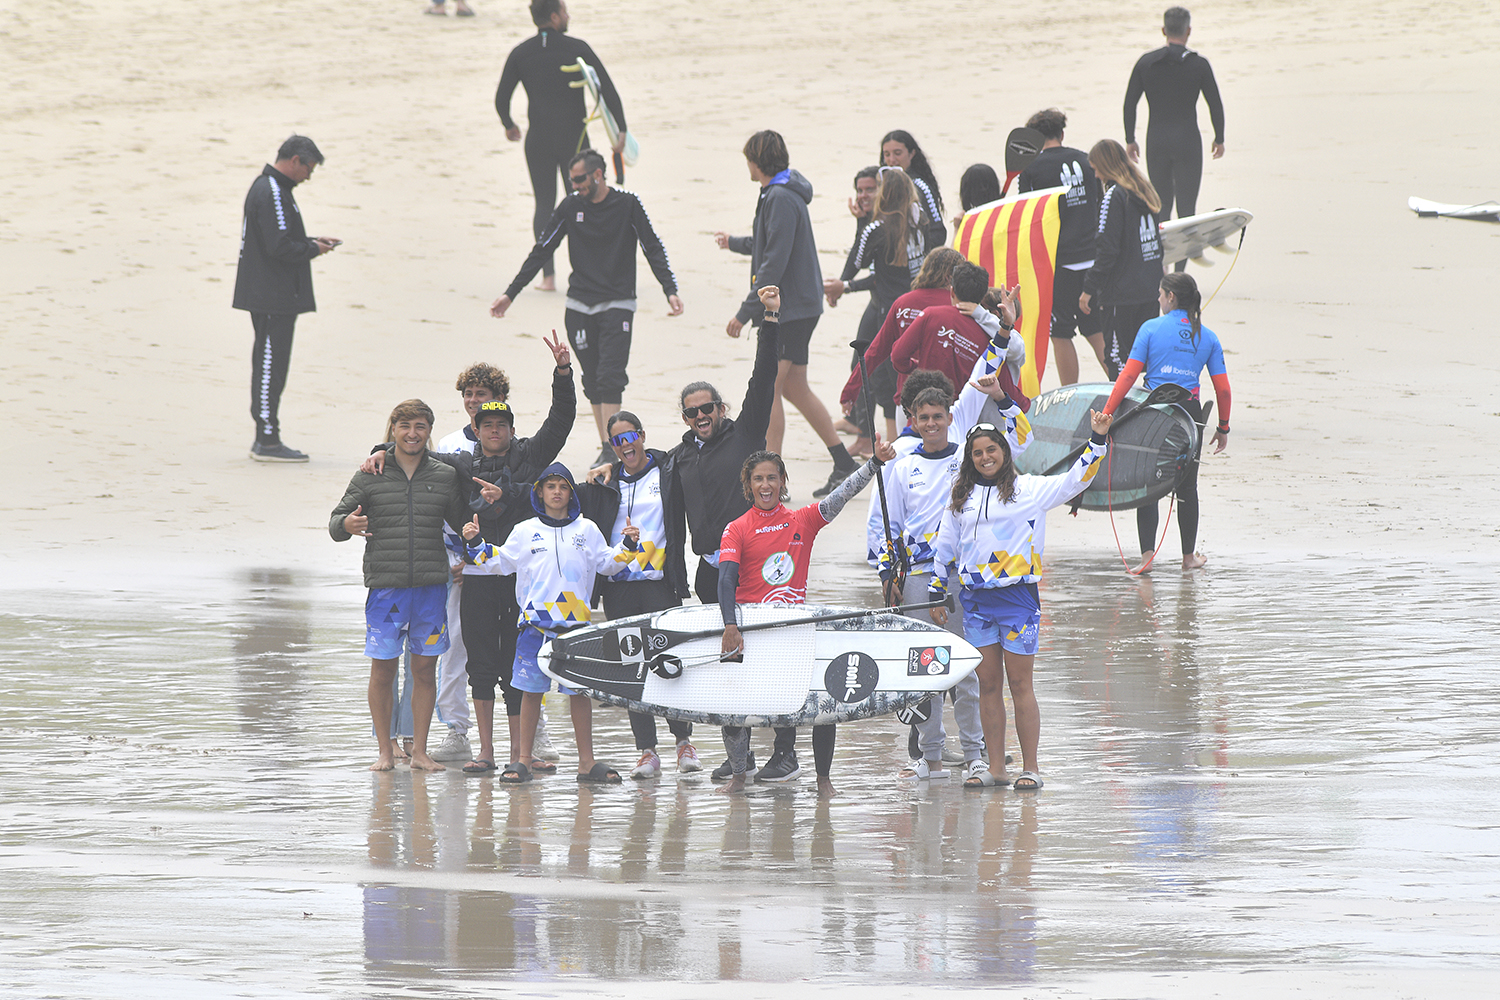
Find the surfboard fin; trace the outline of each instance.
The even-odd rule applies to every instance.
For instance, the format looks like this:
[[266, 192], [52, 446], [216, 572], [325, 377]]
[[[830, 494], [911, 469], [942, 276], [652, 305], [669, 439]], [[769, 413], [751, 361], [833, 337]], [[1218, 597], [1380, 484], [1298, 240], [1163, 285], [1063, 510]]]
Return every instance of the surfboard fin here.
[[1205, 268], [1210, 268], [1214, 266], [1213, 262], [1201, 255], [1189, 258], [1193, 263]]
[[1233, 255], [1237, 250], [1228, 246], [1226, 241], [1211, 246], [1211, 249], [1215, 250], [1224, 255]]

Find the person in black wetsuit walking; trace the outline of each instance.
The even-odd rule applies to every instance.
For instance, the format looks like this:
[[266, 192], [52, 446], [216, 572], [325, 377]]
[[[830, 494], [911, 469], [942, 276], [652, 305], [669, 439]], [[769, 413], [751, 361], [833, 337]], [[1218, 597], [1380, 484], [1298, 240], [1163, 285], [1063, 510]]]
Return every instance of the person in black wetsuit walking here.
[[[524, 147], [535, 198], [534, 235], [540, 237], [557, 203], [557, 178], [561, 175], [565, 181], [569, 162], [576, 153], [590, 147], [585, 124], [586, 113], [585, 88], [569, 86], [582, 81], [581, 73], [563, 71], [581, 58], [598, 72], [601, 96], [620, 127], [620, 139], [613, 152], [622, 151], [626, 136], [626, 121], [621, 100], [607, 71], [587, 43], [566, 34], [570, 18], [565, 0], [531, 0], [530, 11], [539, 32], [516, 47], [507, 58], [496, 94], [495, 105], [509, 141], [520, 141], [523, 133], [509, 112], [514, 89], [519, 83], [527, 93], [529, 126]], [[555, 290], [554, 263], [550, 253], [543, 262], [541, 290]]]
[[[1150, 112], [1147, 133], [1147, 174], [1162, 203], [1159, 220], [1163, 222], [1172, 217], [1174, 198], [1178, 219], [1196, 214], [1196, 203], [1202, 175], [1202, 144], [1197, 121], [1196, 106], [1200, 92], [1208, 106], [1214, 133], [1211, 154], [1215, 160], [1224, 154], [1224, 110], [1210, 62], [1185, 47], [1191, 30], [1188, 10], [1174, 6], [1165, 12], [1162, 32], [1168, 44], [1142, 56], [1133, 68], [1124, 102], [1124, 125], [1130, 162], [1139, 162], [1139, 148], [1135, 139], [1136, 114], [1141, 94], [1145, 94]], [[1177, 270], [1185, 268], [1185, 261], [1178, 264]]]

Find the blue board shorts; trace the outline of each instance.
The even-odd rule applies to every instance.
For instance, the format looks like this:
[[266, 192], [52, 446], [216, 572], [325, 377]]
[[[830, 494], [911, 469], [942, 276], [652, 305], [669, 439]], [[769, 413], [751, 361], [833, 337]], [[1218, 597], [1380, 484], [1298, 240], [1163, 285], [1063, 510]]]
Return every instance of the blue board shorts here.
[[[514, 689], [530, 693], [544, 693], [551, 690], [554, 681], [540, 669], [537, 660], [541, 646], [554, 637], [528, 623], [523, 625], [517, 641], [511, 684]], [[559, 693], [570, 695], [578, 693], [558, 683]]]
[[378, 660], [392, 660], [401, 658], [405, 635], [405, 648], [415, 656], [437, 656], [448, 651], [450, 645], [446, 619], [447, 583], [414, 588], [374, 588], [369, 591], [365, 608], [367, 631], [365, 655]]
[[1000, 644], [1004, 650], [1022, 655], [1034, 655], [1038, 647], [1040, 616], [1039, 598], [1034, 584], [1020, 584], [1001, 588], [973, 589], [963, 588], [960, 593], [965, 636], [972, 645], [979, 647]]

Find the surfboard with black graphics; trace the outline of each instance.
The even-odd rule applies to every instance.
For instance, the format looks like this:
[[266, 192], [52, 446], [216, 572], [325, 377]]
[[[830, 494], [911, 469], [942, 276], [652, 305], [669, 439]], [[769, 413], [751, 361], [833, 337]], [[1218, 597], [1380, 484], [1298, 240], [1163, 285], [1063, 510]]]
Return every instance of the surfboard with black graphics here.
[[599, 701], [670, 718], [723, 726], [803, 726], [842, 722], [896, 712], [953, 686], [978, 667], [979, 651], [963, 639], [929, 622], [893, 613], [816, 605], [746, 605], [740, 605], [741, 625], [745, 643], [743, 662], [720, 663], [722, 620], [717, 606], [690, 606], [603, 623], [571, 632], [542, 646], [538, 661], [543, 671], [563, 685]]

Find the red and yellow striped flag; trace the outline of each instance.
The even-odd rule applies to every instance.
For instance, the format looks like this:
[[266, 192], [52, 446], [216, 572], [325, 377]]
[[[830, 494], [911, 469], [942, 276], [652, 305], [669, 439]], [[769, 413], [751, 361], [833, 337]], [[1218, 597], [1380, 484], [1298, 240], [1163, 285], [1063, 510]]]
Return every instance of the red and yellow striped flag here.
[[1060, 187], [1018, 195], [969, 210], [961, 221], [952, 245], [968, 259], [989, 271], [991, 286], [1020, 286], [1019, 296], [1022, 310], [1020, 329], [1028, 351], [1020, 386], [1029, 398], [1038, 395], [1048, 353], [1055, 263], [1060, 226], [1059, 199], [1068, 189]]

